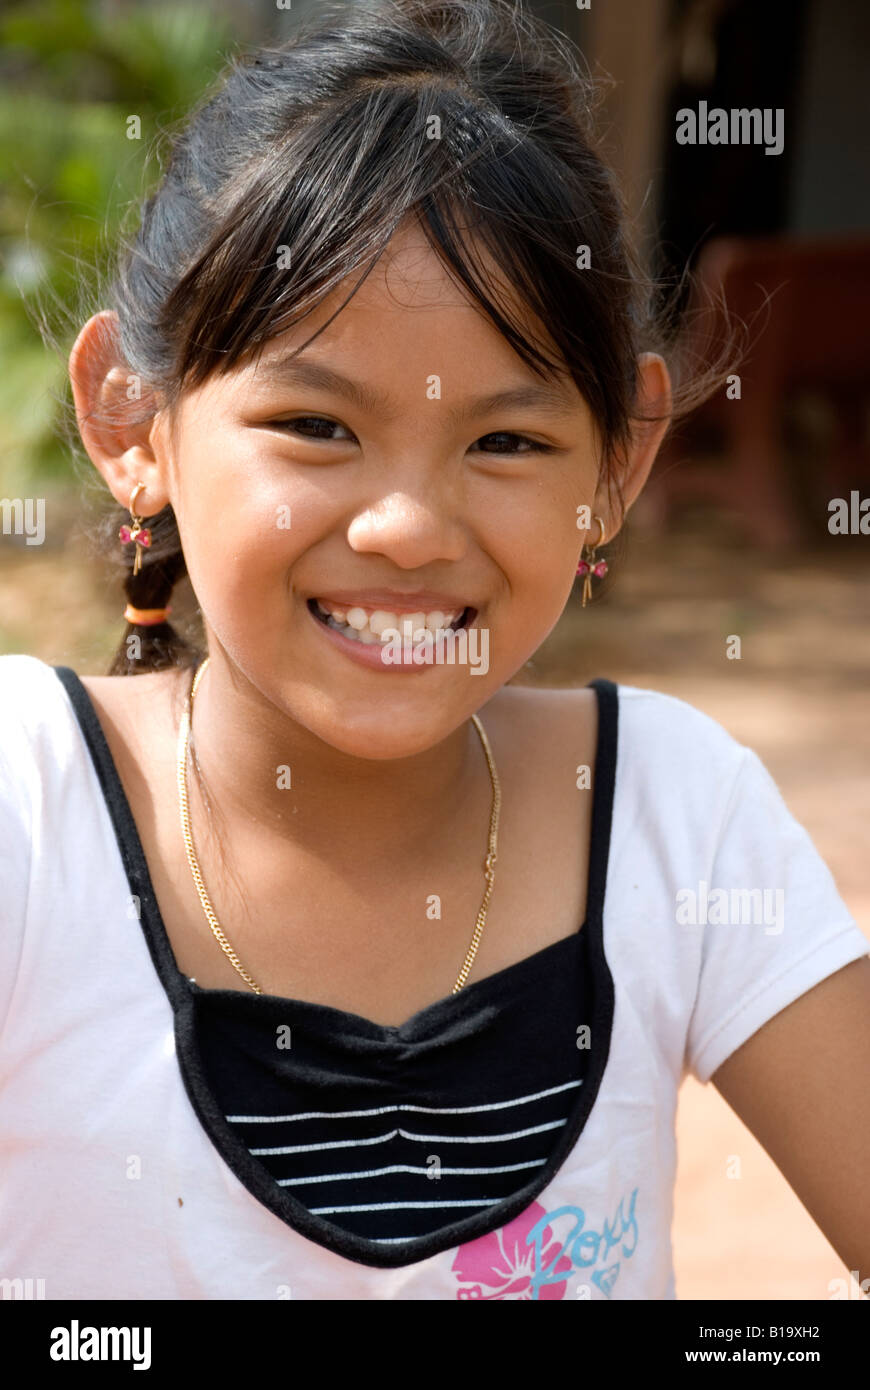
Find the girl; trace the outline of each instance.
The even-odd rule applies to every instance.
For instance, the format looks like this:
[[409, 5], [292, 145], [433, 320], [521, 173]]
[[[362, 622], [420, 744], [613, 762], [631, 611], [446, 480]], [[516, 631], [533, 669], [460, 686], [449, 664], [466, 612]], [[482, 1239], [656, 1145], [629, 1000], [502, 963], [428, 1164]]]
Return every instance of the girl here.
[[[79, 331], [69, 362], [81, 439], [119, 507], [110, 536], [126, 563], [127, 630], [108, 676], [83, 678], [24, 654], [1, 657], [0, 988], [3, 1165], [0, 1275], [43, 1277], [48, 1299], [663, 1299], [675, 1297], [670, 1245], [677, 1091], [685, 1073], [713, 1082], [764, 1145], [850, 1269], [870, 1273], [870, 1210], [863, 1193], [870, 1129], [870, 967], [867, 942], [757, 756], [683, 701], [599, 678], [568, 692], [514, 687], [510, 681], [557, 623], [579, 568], [588, 599], [609, 543], [644, 484], [670, 419], [722, 379], [673, 385], [612, 181], [590, 133], [591, 90], [566, 43], [500, 0], [377, 4], [236, 61], [182, 133], [103, 303]], [[187, 574], [202, 612], [204, 641], [190, 644], [169, 621], [175, 583]]]

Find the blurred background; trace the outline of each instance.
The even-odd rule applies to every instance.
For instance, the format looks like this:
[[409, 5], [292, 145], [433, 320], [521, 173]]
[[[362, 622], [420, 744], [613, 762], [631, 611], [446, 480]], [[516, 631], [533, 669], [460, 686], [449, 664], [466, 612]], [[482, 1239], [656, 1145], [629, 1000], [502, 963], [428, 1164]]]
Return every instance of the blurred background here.
[[[690, 316], [711, 290], [754, 327], [736, 398], [721, 393], [673, 432], [610, 557], [610, 572], [585, 610], [577, 597], [520, 679], [547, 685], [579, 685], [598, 675], [671, 693], [707, 712], [760, 754], [830, 868], [846, 903], [870, 939], [870, 886], [866, 870], [870, 814], [870, 513], [870, 421], [870, 188], [866, 150], [870, 8], [843, 0], [593, 0], [586, 10], [565, 3], [526, 3], [578, 45], [592, 72], [609, 78], [601, 125], [649, 270], [672, 276], [692, 267], [680, 301]], [[237, 42], [281, 41], [317, 0], [152, 3], [147, 0], [27, 0], [0, 13], [0, 653], [26, 652], [86, 674], [103, 674], [123, 631], [123, 597], [82, 537], [89, 490], [56, 431], [60, 400], [69, 398], [65, 359], [46, 349], [32, 319], [46, 295], [69, 307], [69, 323], [56, 325], [68, 352], [78, 328], [74, 311], [82, 281], [113, 249], [124, 220], [159, 173], [150, 144], [197, 100]], [[674, 1232], [678, 1298], [824, 1298], [843, 1265], [758, 1144], [715, 1091], [688, 1079], [682, 1088], [678, 1121], [680, 1159]], [[757, 144], [679, 145], [675, 113], [704, 101], [712, 108], [782, 108], [785, 145], [776, 156]], [[46, 533], [40, 546], [29, 545], [9, 500], [45, 498]], [[832, 529], [835, 498], [842, 498], [847, 530]], [[128, 116], [141, 118], [142, 139], [127, 139]], [[732, 1154], [742, 1156], [742, 1179], [726, 1176]], [[726, 656], [732, 636], [742, 639], [739, 661]]]

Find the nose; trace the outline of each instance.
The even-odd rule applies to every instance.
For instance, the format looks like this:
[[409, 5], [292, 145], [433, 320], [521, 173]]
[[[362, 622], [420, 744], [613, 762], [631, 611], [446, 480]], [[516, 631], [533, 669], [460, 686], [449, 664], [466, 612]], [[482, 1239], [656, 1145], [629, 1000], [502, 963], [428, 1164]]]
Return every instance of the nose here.
[[403, 568], [416, 568], [438, 561], [457, 561], [463, 557], [466, 547], [466, 535], [459, 519], [407, 492], [393, 491], [359, 513], [350, 524], [347, 535], [351, 548], [359, 553], [376, 553], [384, 555]]

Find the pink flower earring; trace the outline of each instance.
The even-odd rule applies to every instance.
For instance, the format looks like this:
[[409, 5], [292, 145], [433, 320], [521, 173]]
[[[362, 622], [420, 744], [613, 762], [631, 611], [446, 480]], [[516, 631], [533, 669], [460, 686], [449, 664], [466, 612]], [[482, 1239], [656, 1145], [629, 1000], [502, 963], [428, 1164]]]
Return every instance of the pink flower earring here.
[[129, 506], [129, 510], [131, 514], [131, 525], [123, 524], [119, 531], [119, 538], [123, 544], [136, 543], [136, 547], [132, 574], [137, 575], [141, 567], [141, 547], [150, 547], [152, 538], [150, 529], [142, 525], [143, 518], [136, 515], [135, 510], [136, 499], [140, 491], [146, 487], [139, 482], [131, 495]]
[[583, 550], [587, 548], [586, 543], [581, 549], [581, 557], [576, 570], [577, 576], [583, 575], [584, 579], [582, 594], [582, 606], [585, 607], [591, 596], [591, 579], [593, 575], [600, 578], [608, 572], [608, 562], [603, 559], [595, 560], [595, 553], [599, 546], [603, 544], [605, 539], [605, 529], [603, 521], [599, 516], [595, 515], [592, 519], [598, 522], [600, 533], [595, 543], [588, 546], [588, 558], [583, 559]]

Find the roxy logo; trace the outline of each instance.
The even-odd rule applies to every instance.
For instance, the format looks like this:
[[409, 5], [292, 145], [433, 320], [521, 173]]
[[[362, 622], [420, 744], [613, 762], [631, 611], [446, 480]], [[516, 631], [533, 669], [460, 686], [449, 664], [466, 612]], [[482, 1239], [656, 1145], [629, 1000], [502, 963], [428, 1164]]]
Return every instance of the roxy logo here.
[[69, 1327], [59, 1326], [52, 1329], [50, 1355], [55, 1361], [133, 1361], [133, 1370], [145, 1370], [151, 1368], [151, 1327], [101, 1327], [87, 1326], [80, 1328], [78, 1320], [73, 1319]]
[[783, 132], [784, 108], [733, 108], [729, 110], [715, 107], [710, 110], [706, 101], [701, 100], [696, 111], [691, 108], [681, 108], [676, 114], [676, 143], [683, 145], [704, 145], [765, 144], [765, 155], [779, 155], [783, 149], [784, 137]]

